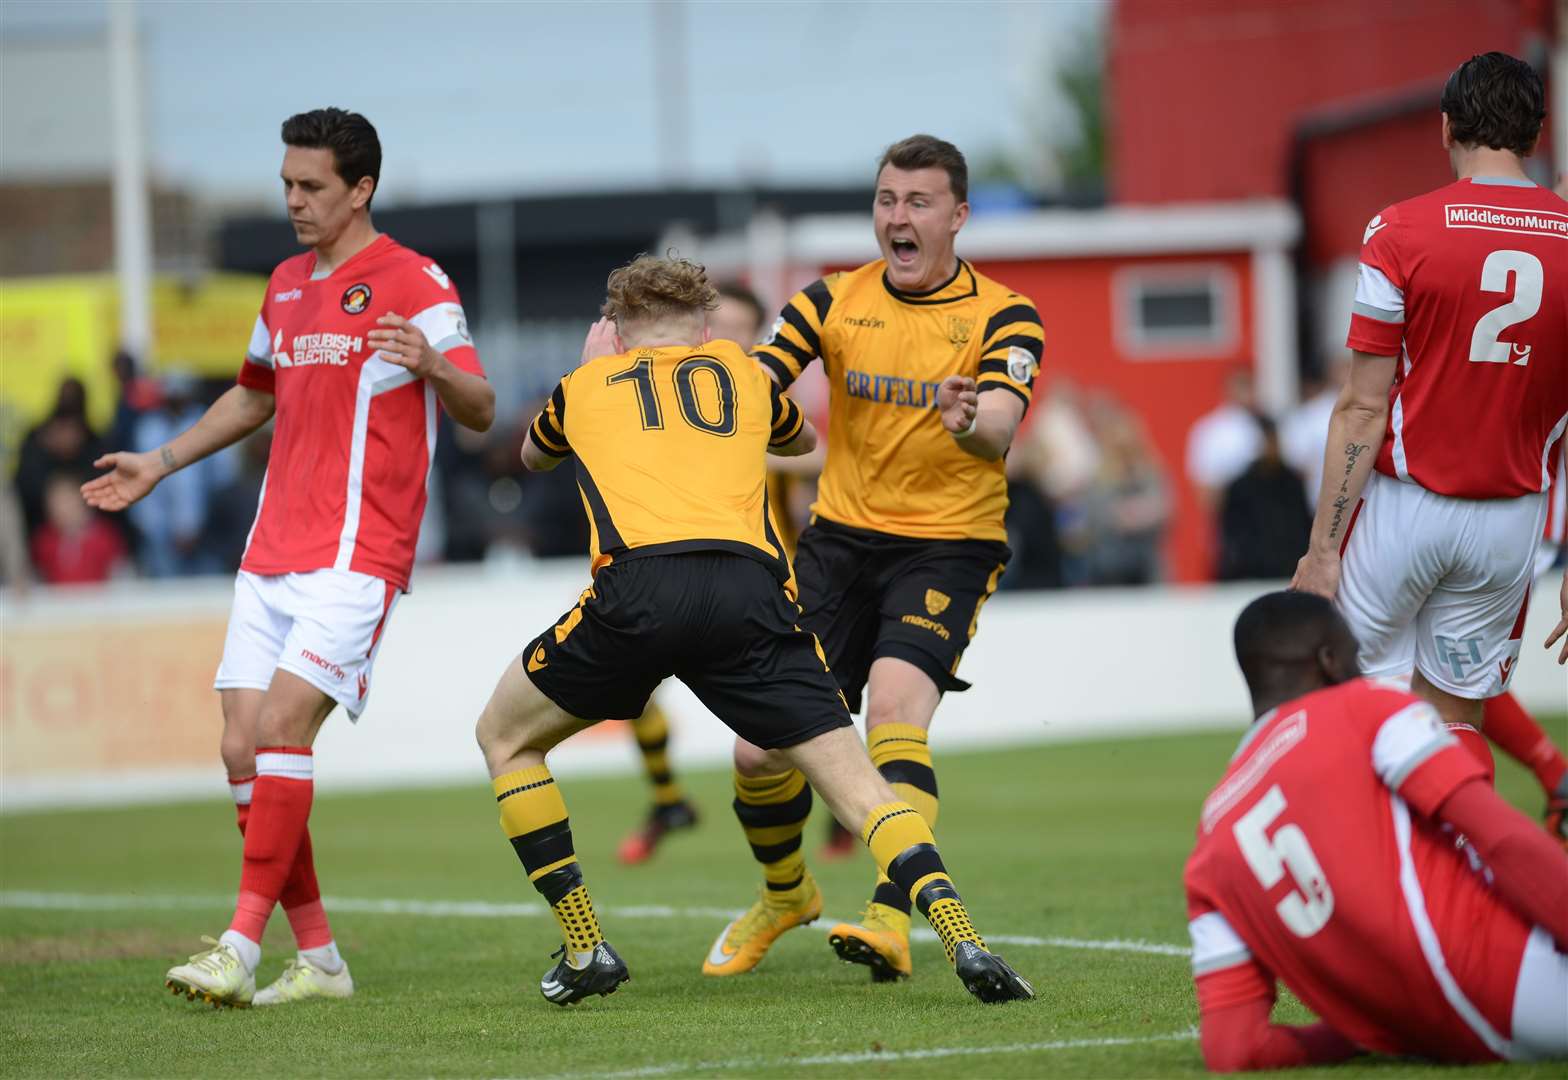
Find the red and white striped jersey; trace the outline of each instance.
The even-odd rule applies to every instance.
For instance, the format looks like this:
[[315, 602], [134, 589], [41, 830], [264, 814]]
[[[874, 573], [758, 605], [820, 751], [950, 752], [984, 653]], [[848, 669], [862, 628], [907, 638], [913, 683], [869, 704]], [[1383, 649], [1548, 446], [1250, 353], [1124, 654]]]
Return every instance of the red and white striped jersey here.
[[1475, 499], [1502, 498], [1546, 491], [1551, 479], [1550, 451], [1568, 424], [1568, 203], [1548, 190], [1523, 181], [1473, 177], [1389, 207], [1373, 218], [1364, 234], [1348, 347], [1357, 351], [1401, 358], [1391, 392], [1389, 422], [1376, 466], [1380, 472], [1448, 496]]
[[272, 274], [238, 380], [241, 385], [276, 394], [275, 432], [257, 515], [242, 562], [242, 569], [264, 575], [334, 568], [366, 573], [406, 590], [427, 495], [427, 483], [435, 447], [438, 399], [433, 388], [367, 346], [367, 335], [381, 315], [394, 312], [410, 320], [436, 349], [462, 370], [483, 375], [456, 290], [439, 266], [383, 234], [328, 275], [316, 276], [314, 251], [286, 260]]
[[1489, 888], [1488, 871], [1431, 818], [1453, 790], [1488, 773], [1482, 763], [1446, 729], [1431, 706], [1388, 684], [1359, 678], [1288, 702], [1255, 724], [1204, 804], [1196, 844], [1185, 871], [1195, 976], [1215, 1006], [1231, 1004], [1227, 994], [1271, 994], [1277, 977], [1337, 1032], [1366, 1048], [1388, 1053], [1415, 1053], [1457, 1062], [1508, 1057], [1514, 993], [1530, 927]]

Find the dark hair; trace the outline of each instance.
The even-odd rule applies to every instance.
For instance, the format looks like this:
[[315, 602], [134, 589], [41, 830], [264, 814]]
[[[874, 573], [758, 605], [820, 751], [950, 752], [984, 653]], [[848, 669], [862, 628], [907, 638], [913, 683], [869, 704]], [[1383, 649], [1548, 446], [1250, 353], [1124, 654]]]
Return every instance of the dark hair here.
[[1241, 612], [1234, 626], [1233, 644], [1237, 660], [1249, 684], [1254, 686], [1268, 678], [1271, 669], [1281, 661], [1310, 659], [1316, 649], [1328, 641], [1340, 617], [1330, 601], [1314, 593], [1293, 590], [1268, 593], [1255, 599]]
[[1451, 74], [1441, 94], [1441, 109], [1448, 117], [1451, 135], [1455, 142], [1468, 147], [1483, 146], [1496, 150], [1509, 150], [1522, 157], [1530, 154], [1534, 148], [1546, 113], [1543, 85], [1540, 77], [1527, 63], [1501, 52], [1490, 52], [1471, 57]]
[[719, 298], [734, 300], [747, 306], [755, 312], [755, 321], [760, 329], [768, 314], [762, 302], [755, 292], [743, 284], [732, 281], [719, 282], [715, 287]]
[[896, 142], [885, 150], [878, 167], [878, 174], [888, 166], [903, 170], [913, 170], [936, 167], [944, 168], [948, 175], [951, 189], [958, 203], [967, 202], [967, 163], [961, 151], [953, 144], [930, 135], [917, 134]]
[[372, 124], [361, 114], [330, 107], [293, 115], [283, 122], [281, 132], [283, 142], [289, 146], [307, 149], [329, 149], [333, 152], [335, 172], [351, 187], [368, 175], [378, 188], [382, 154], [378, 135]]

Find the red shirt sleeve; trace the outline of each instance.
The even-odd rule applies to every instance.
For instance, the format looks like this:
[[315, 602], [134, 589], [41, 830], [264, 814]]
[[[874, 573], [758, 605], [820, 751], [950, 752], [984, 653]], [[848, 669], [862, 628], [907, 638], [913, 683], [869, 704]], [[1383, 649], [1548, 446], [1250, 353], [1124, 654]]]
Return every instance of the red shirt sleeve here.
[[273, 364], [274, 342], [274, 333], [270, 326], [269, 300], [272, 294], [272, 282], [269, 278], [267, 288], [237, 380], [238, 384], [247, 388], [271, 394], [275, 392], [275, 372]]
[[407, 310], [397, 311], [419, 328], [431, 345], [461, 370], [481, 377], [485, 375], [481, 362], [470, 335], [466, 317], [456, 288], [438, 264], [421, 258], [418, 262], [410, 263], [406, 281], [405, 305]]
[[1405, 323], [1405, 292], [1407, 278], [1398, 245], [1400, 232], [1398, 208], [1390, 207], [1373, 217], [1365, 229], [1359, 262], [1357, 283], [1346, 347], [1372, 355], [1397, 356], [1401, 352]]
[[1505, 802], [1483, 777], [1481, 782], [1466, 782], [1455, 788], [1437, 810], [1436, 819], [1454, 827], [1491, 869], [1494, 889], [1517, 913], [1550, 932], [1560, 950], [1568, 950], [1568, 856], [1542, 828]]

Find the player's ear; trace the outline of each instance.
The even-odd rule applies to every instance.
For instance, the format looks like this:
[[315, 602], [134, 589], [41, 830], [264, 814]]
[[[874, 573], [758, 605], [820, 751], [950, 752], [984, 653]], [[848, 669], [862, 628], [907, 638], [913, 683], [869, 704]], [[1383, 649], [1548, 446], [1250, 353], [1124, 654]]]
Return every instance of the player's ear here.
[[368, 175], [360, 178], [354, 186], [351, 197], [351, 202], [354, 209], [358, 210], [368, 205], [374, 193], [376, 181]]
[[1453, 141], [1450, 122], [1447, 112], [1441, 113], [1441, 143], [1444, 150], [1452, 149]]
[[970, 211], [970, 205], [966, 202], [960, 202], [955, 208], [952, 221], [952, 227], [955, 234], [962, 228], [967, 221]]

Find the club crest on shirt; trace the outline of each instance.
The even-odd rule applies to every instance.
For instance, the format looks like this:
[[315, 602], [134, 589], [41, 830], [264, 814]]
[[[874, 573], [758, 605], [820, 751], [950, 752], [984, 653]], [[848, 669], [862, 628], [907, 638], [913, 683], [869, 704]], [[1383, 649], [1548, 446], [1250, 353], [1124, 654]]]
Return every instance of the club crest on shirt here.
[[948, 316], [948, 335], [950, 343], [957, 349], [966, 345], [971, 337], [975, 322], [974, 318], [967, 318], [956, 316]]
[[348, 288], [344, 293], [341, 300], [341, 306], [343, 311], [349, 314], [360, 314], [368, 308], [372, 295], [372, 291], [369, 285], [364, 283], [356, 283]]
[[925, 593], [924, 598], [925, 607], [929, 615], [936, 616], [946, 610], [950, 603], [950, 596], [940, 591], [928, 588]]

